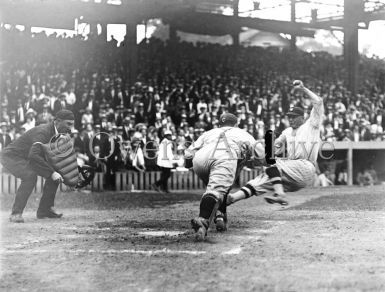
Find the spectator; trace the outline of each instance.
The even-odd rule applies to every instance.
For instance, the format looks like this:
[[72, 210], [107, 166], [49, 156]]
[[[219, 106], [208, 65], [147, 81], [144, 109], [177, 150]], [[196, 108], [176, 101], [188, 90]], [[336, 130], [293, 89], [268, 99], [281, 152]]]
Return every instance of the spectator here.
[[329, 170], [325, 170], [325, 171], [318, 175], [319, 186], [324, 187], [330, 186], [335, 185], [329, 177], [330, 173]]
[[52, 122], [54, 119], [53, 115], [49, 112], [49, 104], [44, 104], [43, 108], [42, 113], [38, 114], [36, 122], [36, 125], [45, 124]]
[[66, 96], [63, 92], [62, 94], [60, 94], [59, 98], [55, 101], [54, 106], [54, 114], [55, 114], [59, 111], [65, 109], [69, 108], [68, 107], [66, 100]]
[[26, 120], [22, 127], [27, 131], [35, 127], [36, 125], [36, 118], [35, 120], [36, 112], [32, 109], [30, 107], [26, 113]]
[[368, 172], [372, 178], [373, 182], [373, 184], [378, 184], [379, 180], [378, 182], [378, 178], [376, 170], [374, 168], [373, 164], [370, 164], [368, 171]]
[[131, 168], [139, 172], [143, 172], [146, 170], [144, 154], [142, 149], [140, 146], [141, 142], [143, 138], [140, 132], [135, 132], [132, 137], [130, 151], [128, 152], [129, 157], [128, 158], [131, 164]]
[[96, 145], [93, 148], [93, 154], [89, 160], [90, 166], [94, 167], [96, 172], [100, 172], [105, 174], [107, 172], [106, 161], [107, 163], [107, 158], [103, 157], [103, 156], [100, 151], [100, 146]]
[[153, 184], [152, 185], [153, 188], [158, 191], [162, 191], [168, 193], [168, 181], [171, 175], [171, 170], [174, 166], [175, 163], [173, 159], [174, 159], [173, 151], [172, 135], [171, 131], [166, 130], [164, 134], [164, 138], [160, 144], [158, 154], [157, 160], [157, 164], [161, 169], [161, 175], [160, 179]]
[[0, 150], [5, 148], [7, 146], [12, 142], [12, 138], [11, 137], [8, 133], [8, 126], [6, 122], [2, 122], [0, 125], [1, 129], [0, 134], [0, 145], [1, 149]]
[[92, 125], [93, 123], [94, 125], [94, 120], [93, 115], [91, 110], [92, 109], [88, 107], [85, 109], [85, 113], [82, 115], [81, 122], [82, 127], [84, 127], [88, 124]]
[[347, 185], [348, 181], [348, 176], [346, 168], [342, 168], [340, 172], [338, 173], [337, 178], [337, 183], [335, 184], [340, 185]]
[[373, 186], [374, 183], [373, 180], [372, 176], [371, 176], [369, 171], [366, 169], [362, 169], [358, 172], [357, 177], [357, 182], [359, 186]]

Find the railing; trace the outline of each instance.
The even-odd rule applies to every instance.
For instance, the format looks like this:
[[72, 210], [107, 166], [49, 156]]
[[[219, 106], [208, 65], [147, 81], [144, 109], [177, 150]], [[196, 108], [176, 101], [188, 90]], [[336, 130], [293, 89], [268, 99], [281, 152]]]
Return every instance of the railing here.
[[[151, 185], [159, 179], [161, 172], [159, 171], [153, 171], [141, 173], [132, 171], [125, 172], [117, 172], [115, 176], [115, 191], [125, 191], [130, 192], [134, 191], [151, 190]], [[193, 171], [178, 171], [172, 170], [169, 182], [169, 190], [190, 190], [203, 189], [206, 187], [203, 183]], [[0, 173], [0, 192], [3, 194], [14, 194], [20, 184], [20, 179], [16, 179], [12, 174], [2, 172], [4, 173]], [[103, 191], [105, 183], [105, 175], [102, 173], [96, 173], [93, 182], [85, 189], [92, 191]], [[242, 170], [239, 179], [240, 185], [244, 185], [249, 180], [261, 173], [262, 169], [258, 168], [250, 170]], [[44, 179], [39, 176], [34, 191], [36, 193], [41, 193], [44, 185]], [[60, 190], [64, 192], [70, 189], [63, 184], [60, 185]]]
[[[326, 145], [325, 150], [335, 151], [342, 150], [347, 150], [346, 156], [348, 177], [348, 185], [353, 185], [353, 151], [356, 158], [361, 160], [356, 161], [355, 169], [361, 166], [364, 166], [367, 161], [362, 161], [358, 152], [365, 153], [369, 150], [374, 150], [378, 151], [375, 161], [373, 163], [375, 168], [380, 175], [385, 173], [385, 141], [378, 142], [376, 141], [370, 141], [366, 142], [333, 142], [332, 145]], [[115, 178], [115, 190], [120, 191], [151, 190], [151, 184], [160, 178], [160, 172], [156, 171], [141, 173], [130, 171], [125, 172], [117, 172]], [[183, 190], [204, 189], [204, 184], [196, 175], [193, 171], [179, 171], [173, 170], [169, 183], [169, 190]], [[8, 173], [0, 172], [0, 193], [9, 194], [14, 194], [20, 184], [20, 180]], [[249, 170], [242, 170], [239, 179], [239, 185], [243, 186], [248, 181], [256, 177], [263, 170], [260, 168]], [[105, 177], [102, 173], [96, 173], [95, 177], [91, 185], [85, 188], [92, 191], [103, 191], [106, 182]], [[34, 192], [41, 193], [44, 185], [44, 180], [39, 176], [37, 182]], [[60, 191], [66, 191], [69, 189], [64, 185], [60, 185]]]
[[[9, 173], [2, 172], [0, 175], [0, 194], [15, 194], [17, 189], [22, 181]], [[103, 191], [104, 174], [97, 172], [91, 185], [87, 186], [85, 189], [93, 191]], [[35, 193], [42, 193], [44, 184], [44, 178], [38, 176], [37, 182], [33, 191]], [[59, 189], [64, 192], [70, 190], [67, 186], [61, 183]]]

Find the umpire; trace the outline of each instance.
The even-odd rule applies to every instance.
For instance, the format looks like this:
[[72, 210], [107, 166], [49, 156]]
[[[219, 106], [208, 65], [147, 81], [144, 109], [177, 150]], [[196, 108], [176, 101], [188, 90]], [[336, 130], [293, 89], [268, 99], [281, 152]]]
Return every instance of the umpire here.
[[37, 212], [37, 219], [50, 218], [61, 218], [63, 214], [59, 214], [53, 209], [56, 192], [60, 182], [63, 180], [62, 176], [53, 169], [47, 162], [42, 148], [39, 143], [46, 144], [52, 142], [55, 137], [59, 134], [70, 134], [74, 124], [74, 113], [68, 110], [60, 110], [56, 115], [54, 121], [47, 124], [42, 124], [31, 129], [3, 149], [0, 158], [4, 168], [16, 177], [21, 179], [21, 183], [17, 191], [10, 218], [10, 222], [19, 223], [25, 222], [22, 215], [24, 209], [37, 181], [37, 176], [41, 176], [45, 178], [45, 182], [43, 192]]

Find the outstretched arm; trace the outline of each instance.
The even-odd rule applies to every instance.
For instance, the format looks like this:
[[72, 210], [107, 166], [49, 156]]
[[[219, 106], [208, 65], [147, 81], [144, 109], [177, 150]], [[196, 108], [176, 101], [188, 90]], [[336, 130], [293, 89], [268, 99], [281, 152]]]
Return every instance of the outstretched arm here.
[[324, 114], [324, 110], [323, 99], [309, 89], [304, 86], [303, 82], [299, 80], [295, 80], [293, 83], [294, 88], [294, 92], [298, 90], [302, 92], [311, 100], [313, 107], [310, 114], [309, 120], [312, 126], [316, 128], [320, 127], [322, 123], [322, 119]]
[[322, 98], [320, 97], [309, 89], [305, 87], [302, 81], [300, 80], [296, 80], [293, 82], [294, 90], [295, 91], [299, 90], [306, 94], [307, 97], [311, 100], [313, 105], [316, 104], [318, 104], [322, 102]]

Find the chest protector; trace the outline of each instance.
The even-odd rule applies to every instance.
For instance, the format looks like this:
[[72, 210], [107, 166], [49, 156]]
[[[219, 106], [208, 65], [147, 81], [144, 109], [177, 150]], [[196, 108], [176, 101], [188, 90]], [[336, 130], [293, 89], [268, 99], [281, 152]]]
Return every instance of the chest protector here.
[[75, 187], [80, 188], [85, 186], [89, 184], [93, 179], [94, 175], [94, 171], [91, 167], [87, 166], [80, 168], [77, 163], [77, 159], [76, 154], [74, 150], [73, 143], [72, 139], [68, 136], [64, 135], [58, 135], [47, 144], [45, 144], [38, 142], [35, 144], [40, 144], [45, 154], [46, 160], [53, 168], [57, 172], [63, 177], [64, 184], [70, 187]]

